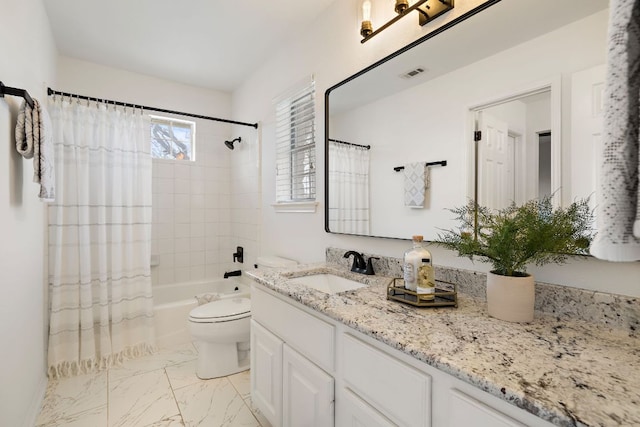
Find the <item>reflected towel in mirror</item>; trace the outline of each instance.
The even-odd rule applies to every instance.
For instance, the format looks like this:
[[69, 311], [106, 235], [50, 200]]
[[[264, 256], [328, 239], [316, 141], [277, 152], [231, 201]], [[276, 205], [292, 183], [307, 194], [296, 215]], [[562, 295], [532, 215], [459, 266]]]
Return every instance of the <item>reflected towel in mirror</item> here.
[[404, 166], [404, 198], [405, 206], [413, 208], [423, 208], [425, 200], [425, 191], [429, 188], [430, 182], [429, 171], [424, 161], [422, 162], [418, 162], [406, 164]]

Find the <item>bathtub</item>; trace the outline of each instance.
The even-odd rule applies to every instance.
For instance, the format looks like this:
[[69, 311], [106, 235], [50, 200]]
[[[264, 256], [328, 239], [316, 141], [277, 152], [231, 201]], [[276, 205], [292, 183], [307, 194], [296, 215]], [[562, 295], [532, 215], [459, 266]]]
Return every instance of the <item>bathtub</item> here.
[[188, 327], [188, 316], [190, 311], [198, 305], [197, 295], [210, 294], [216, 294], [221, 298], [230, 298], [239, 296], [250, 297], [250, 287], [235, 278], [193, 282], [153, 286], [154, 310], [157, 348], [170, 348], [190, 341], [190, 335]]

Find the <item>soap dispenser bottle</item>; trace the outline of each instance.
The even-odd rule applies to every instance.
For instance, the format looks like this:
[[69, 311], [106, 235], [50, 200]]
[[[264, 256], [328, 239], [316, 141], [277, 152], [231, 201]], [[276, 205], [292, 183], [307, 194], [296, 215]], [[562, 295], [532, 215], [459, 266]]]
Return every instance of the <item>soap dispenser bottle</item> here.
[[419, 235], [412, 236], [413, 242], [413, 248], [405, 252], [403, 262], [404, 287], [412, 291], [416, 292], [418, 287], [420, 275], [419, 269], [423, 263], [423, 259], [431, 260], [431, 254], [423, 246], [423, 236]]
[[418, 269], [417, 289], [416, 291], [420, 300], [434, 300], [435, 296], [435, 276], [431, 258], [423, 258]]

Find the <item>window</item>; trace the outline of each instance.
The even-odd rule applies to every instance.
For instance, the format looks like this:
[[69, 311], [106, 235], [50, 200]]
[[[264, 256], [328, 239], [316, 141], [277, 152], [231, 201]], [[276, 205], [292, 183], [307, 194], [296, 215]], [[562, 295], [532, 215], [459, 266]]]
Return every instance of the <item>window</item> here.
[[153, 158], [175, 160], [195, 160], [195, 122], [188, 121], [156, 116], [151, 116], [151, 150]]
[[308, 202], [315, 201], [316, 191], [315, 106], [315, 83], [312, 79], [294, 88], [276, 102], [276, 203]]

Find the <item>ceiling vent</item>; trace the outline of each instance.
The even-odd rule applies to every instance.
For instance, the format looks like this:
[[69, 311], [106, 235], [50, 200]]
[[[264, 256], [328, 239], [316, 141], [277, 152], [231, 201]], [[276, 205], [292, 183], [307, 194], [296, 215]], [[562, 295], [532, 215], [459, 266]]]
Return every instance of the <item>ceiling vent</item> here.
[[418, 67], [416, 68], [411, 70], [401, 75], [402, 78], [409, 79], [415, 77], [424, 72], [428, 70], [422, 67]]

